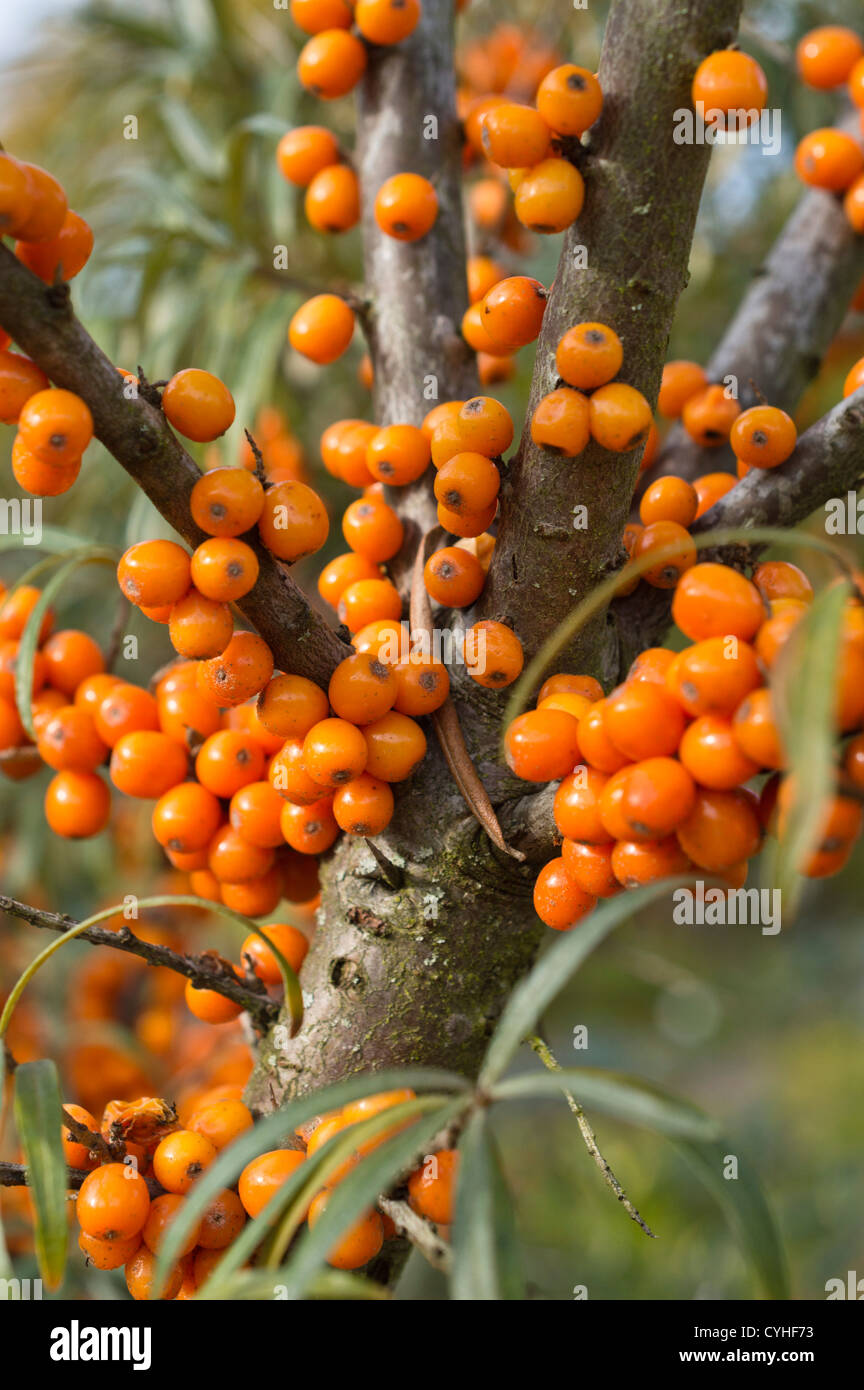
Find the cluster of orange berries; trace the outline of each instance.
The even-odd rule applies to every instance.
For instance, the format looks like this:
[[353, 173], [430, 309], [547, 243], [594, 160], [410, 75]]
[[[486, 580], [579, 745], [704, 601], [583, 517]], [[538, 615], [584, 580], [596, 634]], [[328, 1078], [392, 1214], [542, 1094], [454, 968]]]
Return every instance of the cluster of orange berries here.
[[[103, 1161], [100, 1152], [89, 1149], [85, 1138], [63, 1128], [63, 1149], [69, 1167], [88, 1172], [77, 1194], [76, 1213], [80, 1227], [79, 1244], [89, 1263], [104, 1271], [125, 1267], [126, 1285], [135, 1300], [185, 1300], [195, 1296], [250, 1218], [255, 1218], [301, 1165], [339, 1132], [416, 1097], [410, 1089], [371, 1095], [305, 1124], [295, 1131], [299, 1147], [279, 1149], [260, 1154], [243, 1168], [236, 1186], [224, 1189], [212, 1200], [157, 1295], [155, 1277], [157, 1256], [197, 1179], [232, 1142], [253, 1127], [253, 1116], [241, 1099], [217, 1089], [205, 1095], [181, 1123], [173, 1106], [159, 1097], [142, 1097], [130, 1102], [112, 1101], [106, 1106], [100, 1126], [90, 1112], [78, 1105], [66, 1106], [73, 1120], [123, 1152], [124, 1161]], [[442, 1149], [406, 1178], [407, 1197], [414, 1211], [446, 1230], [452, 1221], [458, 1154]], [[367, 1264], [396, 1231], [391, 1221], [374, 1208], [359, 1218], [341, 1237], [327, 1258], [332, 1267], [353, 1271]], [[397, 1124], [358, 1146], [313, 1198], [305, 1217], [311, 1228], [317, 1222], [334, 1187], [368, 1154], [403, 1127]]]
[[[671, 612], [678, 627], [691, 643], [681, 651], [652, 647], [636, 658], [624, 682], [606, 697], [592, 677], [554, 675], [541, 688], [536, 709], [518, 716], [506, 733], [507, 762], [518, 776], [536, 783], [561, 779], [554, 803], [555, 824], [562, 838], [562, 854], [542, 869], [535, 884], [535, 907], [543, 922], [557, 930], [569, 929], [594, 908], [598, 899], [671, 876], [702, 871], [740, 888], [766, 831], [783, 836], [796, 789], [783, 772], [784, 756], [769, 679], [778, 657], [814, 596], [801, 569], [783, 562], [765, 562], [749, 579], [724, 564], [692, 564], [678, 579]], [[864, 784], [864, 724], [864, 605], [856, 598], [848, 602], [836, 681], [836, 720], [839, 734], [855, 734], [843, 753], [843, 774], [858, 791]], [[845, 863], [863, 824], [860, 800], [842, 793], [838, 769], [838, 791], [825, 806], [818, 848], [798, 867], [806, 876], [819, 877], [837, 872]], [[749, 785], [757, 776], [765, 778], [758, 792]]]
[[60, 183], [48, 172], [36, 165], [17, 160], [3, 151], [0, 155], [0, 236], [16, 238], [15, 255], [43, 280], [51, 284], [58, 276], [66, 282], [77, 275], [87, 262], [93, 246], [92, 231], [84, 219], [68, 207], [67, 197]]
[[543, 448], [570, 458], [581, 453], [590, 438], [612, 453], [627, 452], [647, 442], [653, 423], [651, 408], [643, 395], [631, 385], [613, 381], [623, 363], [623, 345], [615, 331], [603, 323], [583, 322], [572, 327], [561, 337], [556, 350], [557, 372], [565, 384], [549, 393], [538, 403], [531, 420], [531, 438]]
[[[812, 131], [802, 139], [796, 150], [795, 167], [801, 180], [811, 186], [844, 196], [843, 206], [846, 215], [855, 232], [864, 233], [864, 149], [860, 140], [844, 130], [828, 127]], [[861, 128], [864, 135], [864, 41], [852, 30], [843, 26], [824, 26], [808, 32], [799, 42], [796, 53], [797, 69], [800, 77], [808, 85], [821, 91], [846, 87], [853, 103], [861, 110]]]

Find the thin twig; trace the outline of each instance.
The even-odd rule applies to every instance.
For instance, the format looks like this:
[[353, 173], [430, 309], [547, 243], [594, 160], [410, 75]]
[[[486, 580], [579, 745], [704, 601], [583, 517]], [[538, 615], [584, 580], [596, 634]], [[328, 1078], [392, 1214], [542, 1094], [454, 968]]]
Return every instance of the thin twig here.
[[[570, 1092], [565, 1089], [564, 1093], [571, 1111], [575, 1115], [587, 1149], [602, 1174], [606, 1182], [630, 1217], [652, 1240], [657, 1238], [628, 1197], [607, 1161], [601, 1153], [594, 1134], [581, 1106]], [[539, 1036], [531, 1036], [526, 1040], [548, 1070], [559, 1073], [562, 1069], [545, 1042]]]
[[450, 1247], [437, 1233], [434, 1227], [414, 1212], [407, 1202], [384, 1196], [380, 1196], [377, 1204], [380, 1210], [392, 1220], [398, 1232], [406, 1237], [417, 1250], [421, 1253], [431, 1266], [445, 1274], [449, 1274], [452, 1268], [452, 1252]]

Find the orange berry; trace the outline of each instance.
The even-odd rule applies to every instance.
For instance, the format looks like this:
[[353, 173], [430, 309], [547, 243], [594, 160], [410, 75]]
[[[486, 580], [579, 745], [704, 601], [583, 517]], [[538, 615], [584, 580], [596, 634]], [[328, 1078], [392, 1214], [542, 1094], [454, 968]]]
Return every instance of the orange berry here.
[[831, 25], [813, 29], [802, 37], [796, 48], [796, 63], [799, 75], [807, 85], [820, 89], [829, 89], [842, 85], [849, 77], [853, 68], [864, 54], [864, 45], [858, 35], [848, 27]]
[[182, 782], [187, 773], [188, 761], [186, 750], [179, 744], [164, 733], [149, 730], [129, 733], [119, 738], [113, 747], [110, 764], [110, 777], [115, 787], [127, 796], [156, 800], [173, 787]]
[[458, 1175], [460, 1157], [457, 1151], [445, 1148], [427, 1157], [423, 1165], [412, 1173], [408, 1180], [409, 1203], [418, 1214], [438, 1225], [452, 1225], [455, 1205], [455, 1187]]
[[297, 805], [310, 805], [321, 799], [321, 787], [308, 775], [303, 760], [303, 738], [286, 738], [282, 748], [271, 761], [268, 771], [268, 781], [281, 797]]
[[333, 789], [350, 781], [362, 773], [366, 763], [366, 745], [361, 731], [352, 724], [342, 718], [327, 718], [312, 727], [303, 742], [303, 761], [307, 774], [322, 788]]
[[397, 688], [395, 703], [396, 710], [405, 715], [416, 717], [432, 713], [443, 705], [449, 694], [450, 682], [447, 670], [443, 663], [433, 657], [422, 652], [412, 651], [406, 660], [399, 662], [395, 669]]
[[80, 1227], [87, 1235], [100, 1240], [127, 1240], [141, 1232], [149, 1214], [150, 1198], [146, 1182], [136, 1169], [121, 1163], [107, 1163], [97, 1168], [84, 1179], [76, 1200], [76, 1214]]
[[198, 1243], [203, 1251], [220, 1251], [232, 1243], [245, 1225], [246, 1215], [239, 1195], [231, 1189], [224, 1189], [210, 1204], [202, 1218], [198, 1233]]
[[50, 497], [63, 495], [73, 486], [80, 472], [81, 462], [78, 458], [67, 464], [54, 464], [46, 462], [27, 450], [21, 437], [16, 435], [12, 449], [12, 471], [15, 479], [21, 489], [36, 497]]
[[208, 848], [208, 867], [220, 882], [239, 883], [260, 877], [272, 867], [274, 860], [273, 849], [254, 845], [244, 840], [231, 825], [227, 824], [218, 829]]
[[228, 646], [233, 630], [233, 617], [227, 604], [206, 597], [191, 588], [184, 597], [172, 606], [168, 623], [170, 640], [175, 650], [183, 657], [201, 659], [217, 657]]
[[612, 843], [605, 845], [593, 845], [564, 838], [561, 849], [561, 856], [568, 875], [584, 892], [595, 898], [607, 898], [615, 895], [621, 891], [621, 887], [614, 875], [611, 864]]
[[320, 99], [330, 100], [345, 95], [353, 89], [364, 73], [367, 61], [366, 49], [361, 41], [353, 35], [340, 28], [331, 28], [315, 34], [303, 48], [298, 58], [297, 71], [301, 84]]
[[733, 424], [740, 413], [739, 402], [726, 394], [726, 388], [719, 385], [710, 385], [690, 396], [684, 404], [681, 415], [682, 422], [686, 431], [695, 442], [703, 447], [716, 447], [727, 441]]
[[480, 120], [481, 142], [487, 158], [496, 164], [508, 168], [534, 166], [547, 156], [550, 143], [550, 128], [540, 111], [529, 106], [505, 102], [488, 109]]
[[520, 714], [508, 727], [505, 738], [507, 764], [517, 777], [533, 782], [548, 782], [567, 777], [579, 760], [578, 721], [564, 710], [538, 709]]
[[277, 907], [283, 894], [282, 877], [279, 864], [274, 864], [270, 870], [256, 878], [242, 883], [232, 883], [222, 882], [220, 891], [223, 904], [244, 916], [253, 918], [271, 914]]
[[495, 348], [509, 353], [535, 340], [540, 332], [549, 294], [539, 280], [523, 276], [515, 276], [500, 280], [487, 293], [481, 303], [482, 324]]
[[637, 539], [633, 551], [633, 559], [652, 557], [655, 561], [641, 576], [654, 587], [666, 589], [676, 588], [683, 574], [696, 564], [696, 548], [688, 531], [676, 522], [671, 521], [656, 521], [645, 527]]
[[297, 186], [306, 187], [320, 171], [339, 162], [340, 151], [338, 142], [330, 130], [321, 126], [310, 125], [293, 128], [283, 135], [278, 144], [276, 154], [277, 165], [284, 178]]
[[[467, 264], [468, 297], [471, 304], [477, 304], [493, 286], [505, 277], [506, 273], [500, 265], [489, 256], [477, 255], [469, 257]], [[443, 407], [434, 407], [430, 415]]]
[[319, 365], [326, 365], [338, 359], [349, 347], [354, 331], [354, 312], [342, 297], [334, 294], [320, 294], [310, 299], [297, 310], [290, 321], [288, 334], [291, 347]]
[[282, 832], [287, 843], [300, 854], [318, 855], [326, 852], [338, 837], [339, 827], [332, 812], [332, 798], [327, 796], [309, 805], [299, 806], [287, 801], [283, 807], [281, 818]]
[[846, 192], [843, 205], [846, 216], [854, 231], [860, 235], [864, 233], [864, 173], [853, 181]]
[[610, 382], [620, 369], [623, 359], [623, 347], [618, 336], [612, 329], [601, 323], [583, 322], [569, 329], [560, 340], [556, 352], [556, 363], [559, 374], [569, 385], [584, 391], [591, 391]]
[[79, 1234], [78, 1241], [79, 1247], [86, 1257], [87, 1263], [100, 1270], [113, 1270], [127, 1264], [135, 1254], [141, 1243], [140, 1232], [124, 1240], [98, 1240], [82, 1230]]
[[745, 124], [750, 125], [764, 107], [767, 96], [767, 79], [759, 64], [747, 54], [737, 50], [726, 49], [713, 52], [701, 62], [693, 78], [692, 97], [694, 104], [701, 102], [707, 115], [715, 110], [727, 114], [732, 111], [744, 111], [748, 113]]
[[212, 441], [224, 433], [233, 422], [235, 413], [233, 398], [225, 385], [211, 373], [196, 368], [187, 368], [175, 374], [164, 389], [162, 395], [162, 409], [169, 423], [183, 436], [198, 442]]
[[[227, 1097], [213, 1100], [195, 1109], [186, 1122], [186, 1127], [191, 1131], [206, 1138], [218, 1152], [230, 1145], [241, 1134], [252, 1128], [253, 1122], [252, 1114], [242, 1100]], [[251, 936], [250, 940], [258, 940]]]
[[126, 551], [119, 562], [117, 573], [119, 586], [127, 598], [136, 605], [158, 606], [178, 603], [189, 591], [191, 580], [191, 567], [189, 554], [179, 545], [166, 539], [136, 543]]
[[593, 702], [603, 697], [603, 689], [597, 680], [591, 676], [560, 673], [549, 677], [545, 680], [538, 693], [537, 700], [538, 705], [545, 699], [552, 695], [568, 693], [584, 695], [589, 701]]
[[685, 726], [685, 719], [680, 706], [664, 687], [649, 681], [627, 681], [612, 692], [603, 703], [603, 719], [606, 732], [613, 744], [623, 755], [635, 761], [649, 758], [669, 756], [675, 753]]
[[179, 1130], [165, 1136], [156, 1147], [152, 1159], [154, 1175], [167, 1192], [184, 1195], [190, 1190], [196, 1179], [217, 1157], [217, 1149], [205, 1136], [186, 1130]]
[[404, 486], [414, 482], [422, 476], [431, 460], [430, 444], [421, 429], [411, 425], [392, 425], [378, 430], [370, 441], [366, 451], [366, 463], [372, 477], [392, 486]]
[[400, 241], [413, 242], [419, 240], [429, 232], [437, 219], [438, 211], [438, 198], [434, 187], [430, 181], [415, 173], [400, 173], [386, 180], [379, 189], [375, 197], [374, 212], [376, 223], [382, 232]]
[[420, 726], [408, 716], [394, 710], [366, 726], [362, 730], [367, 749], [366, 773], [385, 782], [398, 782], [408, 777], [425, 755], [427, 746], [425, 734]]
[[195, 782], [186, 782], [172, 788], [161, 797], [153, 811], [152, 828], [157, 842], [165, 848], [180, 853], [193, 853], [206, 847], [212, 839], [221, 821], [222, 811], [218, 800], [214, 794]]
[[92, 438], [93, 422], [89, 408], [81, 398], [72, 392], [58, 389], [49, 389], [32, 394], [23, 406], [18, 419], [19, 435], [24, 447], [44, 463], [59, 465], [68, 465], [78, 461]]
[[57, 773], [45, 790], [44, 813], [50, 829], [64, 838], [89, 838], [104, 829], [110, 817], [110, 792], [104, 781], [96, 773], [65, 770]]
[[279, 674], [271, 679], [258, 696], [257, 710], [259, 719], [267, 730], [280, 738], [303, 737], [313, 725], [326, 717], [328, 712], [328, 699], [322, 689], [304, 677], [286, 674]]
[[593, 125], [600, 115], [603, 102], [602, 91], [596, 77], [587, 69], [571, 64], [563, 64], [548, 72], [537, 89], [536, 100], [539, 113], [553, 130], [560, 135], [579, 137]]
[[328, 29], [350, 29], [354, 20], [353, 7], [348, 0], [291, 0], [290, 9], [292, 20], [308, 34], [317, 34]]
[[583, 890], [570, 875], [563, 858], [557, 858], [546, 864], [538, 875], [534, 886], [533, 899], [535, 912], [544, 924], [556, 930], [568, 930], [574, 926], [596, 906], [597, 899]]
[[22, 208], [23, 220], [18, 221], [12, 230], [22, 242], [50, 241], [58, 236], [63, 226], [68, 206], [65, 193], [56, 178], [37, 165], [21, 162], [18, 167], [24, 171], [30, 196], [30, 207], [25, 213]]
[[810, 581], [800, 568], [788, 562], [776, 561], [770, 561], [759, 564], [753, 573], [752, 581], [766, 603], [782, 598], [794, 599], [808, 604], [813, 601], [814, 592]]
[[707, 871], [722, 870], [757, 853], [761, 839], [761, 831], [758, 817], [751, 798], [741, 790], [712, 790], [699, 787], [693, 810], [677, 832], [678, 841], [684, 852], [694, 864]]
[[373, 837], [384, 830], [392, 818], [394, 807], [393, 794], [387, 781], [380, 780], [364, 772], [337, 791], [333, 799], [333, 814], [340, 829], [349, 834]]
[[[299, 972], [308, 950], [309, 942], [303, 933], [289, 923], [267, 924], [261, 929], [266, 937], [271, 940], [287, 959], [295, 973]], [[244, 940], [241, 950], [241, 959], [250, 961], [255, 974], [267, 984], [280, 984], [282, 978], [280, 969], [273, 953], [255, 934], [251, 934]], [[214, 1137], [213, 1142], [222, 1147]], [[192, 1128], [197, 1127], [190, 1122]]]
[[263, 774], [265, 761], [264, 751], [251, 735], [232, 729], [218, 729], [205, 740], [197, 754], [195, 768], [197, 778], [201, 785], [218, 797], [229, 798], [247, 784], [259, 781]]
[[844, 381], [843, 394], [843, 398], [847, 397], [864, 385], [864, 356], [855, 363]]
[[663, 370], [657, 405], [658, 413], [669, 419], [679, 418], [687, 401], [693, 396], [707, 388], [709, 384], [706, 372], [699, 364], [686, 360], [674, 360], [666, 363]]
[[[380, 1250], [383, 1243], [383, 1227], [379, 1213], [373, 1210], [364, 1215], [345, 1231], [328, 1254], [327, 1261], [332, 1267], [348, 1270], [358, 1269], [369, 1262]], [[310, 1228], [314, 1226], [326, 1207], [330, 1193], [325, 1189], [315, 1197], [310, 1207], [308, 1220]]]
[[656, 841], [619, 840], [614, 846], [611, 856], [611, 867], [618, 882], [624, 889], [633, 889], [686, 872], [690, 865], [686, 854], [673, 835], [665, 839]]
[[697, 519], [706, 513], [717, 501], [735, 486], [735, 478], [729, 473], [713, 473], [700, 476], [694, 480], [693, 486], [698, 498], [698, 505], [696, 515]]
[[757, 767], [774, 769], [782, 767], [785, 759], [773, 710], [771, 692], [766, 686], [751, 691], [736, 708], [732, 722], [732, 732], [736, 742], [745, 757], [751, 760]]
[[259, 635], [239, 630], [233, 635], [221, 654], [199, 664], [195, 681], [199, 691], [219, 706], [235, 706], [243, 704], [261, 691], [273, 675], [273, 658], [269, 646]]
[[242, 1171], [238, 1185], [239, 1197], [248, 1216], [253, 1218], [259, 1215], [275, 1193], [305, 1161], [305, 1155], [297, 1149], [278, 1149], [261, 1155], [251, 1161]]
[[390, 580], [381, 578], [359, 581], [348, 586], [340, 598], [337, 610], [340, 621], [346, 624], [351, 632], [356, 632], [377, 621], [399, 619], [402, 611], [402, 601], [398, 592]]
[[67, 282], [76, 276], [87, 262], [92, 251], [94, 239], [92, 231], [87, 222], [71, 209], [67, 209], [61, 226], [55, 237], [35, 243], [20, 241], [16, 244], [15, 253], [18, 259], [48, 284], [53, 284], [57, 277]]
[[5, 152], [0, 158], [0, 232], [3, 236], [15, 234], [19, 225], [25, 222], [32, 208], [33, 199], [27, 174], [24, 167]]
[[580, 216], [585, 196], [585, 186], [581, 173], [566, 159], [554, 157], [543, 160], [532, 168], [520, 183], [515, 196], [515, 212], [519, 221], [530, 230], [542, 234], [552, 234], [566, 230]]
[[797, 439], [797, 431], [794, 422], [786, 412], [770, 406], [757, 406], [743, 412], [735, 421], [730, 432], [730, 443], [738, 459], [756, 468], [773, 468], [784, 462], [794, 450]]
[[467, 451], [456, 454], [440, 467], [434, 482], [434, 494], [443, 507], [458, 514], [476, 514], [488, 508], [497, 498], [500, 487], [500, 474], [494, 462], [483, 454]]
[[[65, 1160], [69, 1167], [89, 1171], [99, 1166], [100, 1160], [98, 1153], [93, 1151], [85, 1144], [75, 1139], [70, 1130], [64, 1127], [62, 1131], [62, 1141]], [[94, 1116], [83, 1107], [67, 1102], [63, 1107], [71, 1116], [95, 1135], [99, 1135], [99, 1126]]]
[[25, 355], [0, 348], [0, 420], [8, 424], [15, 423], [28, 400], [49, 387], [48, 379], [39, 367]]
[[795, 168], [800, 179], [808, 185], [836, 193], [846, 191], [864, 170], [864, 153], [859, 142], [844, 131], [828, 128], [822, 128], [810, 132], [800, 141], [795, 154]]
[[584, 760], [594, 768], [608, 774], [616, 772], [629, 760], [612, 742], [606, 730], [604, 717], [606, 703], [605, 699], [596, 702], [579, 722], [579, 745]]
[[696, 641], [710, 637], [731, 635], [749, 641], [755, 635], [765, 618], [763, 601], [756, 586], [729, 566], [715, 563], [701, 563], [692, 567], [680, 580], [673, 599], [672, 612], [674, 621], [685, 635]]
[[395, 511], [380, 497], [363, 497], [349, 504], [343, 516], [342, 527], [345, 540], [353, 551], [376, 563], [383, 563], [393, 557], [401, 547], [404, 534], [402, 523]]
[[351, 552], [335, 557], [321, 572], [318, 579], [318, 591], [322, 599], [335, 609], [344, 591], [353, 583], [368, 579], [377, 579], [382, 576], [379, 567], [365, 557]]
[[633, 387], [615, 382], [601, 387], [592, 394], [589, 400], [589, 422], [592, 438], [604, 448], [614, 452], [628, 452], [644, 441], [652, 424], [651, 410], [645, 397]]
[[614, 775], [624, 779], [620, 809], [625, 828], [624, 840], [664, 839], [688, 816], [695, 802], [695, 790], [692, 770], [684, 759], [680, 762], [670, 757], [649, 757]]
[[98, 644], [86, 633], [73, 629], [68, 629], [53, 634], [41, 649], [46, 666], [46, 677], [50, 684], [72, 699], [80, 684], [88, 678], [104, 672], [104, 658]]
[[[172, 1224], [182, 1209], [184, 1202], [184, 1197], [171, 1193], [165, 1193], [153, 1200], [143, 1229], [142, 1236], [145, 1246], [154, 1254], [158, 1253]], [[180, 1252], [181, 1256], [190, 1253], [198, 1243], [198, 1229], [193, 1227]]]
[[375, 481], [369, 471], [366, 459], [368, 445], [378, 432], [376, 426], [364, 421], [351, 418], [335, 422], [322, 433], [320, 444], [322, 461], [328, 471], [353, 487], [366, 487]]
[[239, 789], [233, 794], [229, 810], [229, 817], [232, 828], [248, 843], [262, 848], [274, 848], [282, 844], [280, 821], [282, 798], [268, 781], [257, 780]]
[[319, 495], [304, 483], [291, 480], [272, 485], [265, 493], [263, 510], [258, 525], [260, 537], [265, 546], [279, 559], [292, 563], [321, 549], [329, 533], [329, 521], [325, 507]]
[[641, 499], [639, 509], [640, 520], [647, 526], [659, 521], [675, 523], [687, 529], [695, 519], [698, 507], [698, 499], [695, 489], [683, 479], [671, 475], [659, 478], [647, 488]]
[[384, 46], [398, 43], [413, 33], [421, 17], [421, 0], [357, 0], [354, 12], [354, 19], [360, 32], [369, 42]]
[[365, 725], [383, 716], [394, 704], [397, 694], [397, 681], [392, 669], [380, 661], [374, 654], [358, 653], [343, 660], [336, 668], [331, 677], [328, 693], [330, 704], [338, 717], [358, 725]]
[[479, 684], [490, 689], [502, 689], [513, 683], [521, 672], [524, 662], [524, 655], [521, 642], [512, 629], [504, 624], [488, 620], [484, 620], [473, 625], [465, 634], [464, 655], [468, 675]]
[[730, 715], [741, 700], [762, 682], [754, 649], [745, 642], [733, 637], [715, 637], [698, 642], [678, 655], [667, 671], [666, 688], [690, 716], [714, 713]]
[[208, 536], [235, 537], [251, 529], [259, 519], [264, 505], [264, 489], [255, 474], [243, 468], [216, 468], [207, 472], [195, 483], [190, 496], [190, 508], [193, 520]]
[[213, 537], [198, 546], [191, 559], [191, 578], [195, 589], [206, 598], [223, 603], [235, 602], [246, 595], [255, 584], [259, 571], [258, 559], [251, 547], [238, 539]]
[[486, 576], [478, 559], [467, 551], [458, 547], [452, 546], [438, 550], [431, 555], [424, 568], [424, 583], [427, 591], [433, 600], [445, 607], [458, 608], [469, 607], [476, 601], [483, 589]]
[[682, 762], [695, 780], [702, 786], [717, 790], [730, 790], [742, 784], [758, 772], [760, 764], [746, 755], [735, 737], [731, 721], [726, 715], [706, 714], [698, 717], [688, 726], [682, 738], [679, 753]]
[[590, 437], [590, 411], [588, 398], [579, 391], [564, 386], [551, 392], [541, 399], [534, 411], [531, 422], [531, 436], [534, 443], [550, 452], [573, 458], [581, 453], [586, 446]]

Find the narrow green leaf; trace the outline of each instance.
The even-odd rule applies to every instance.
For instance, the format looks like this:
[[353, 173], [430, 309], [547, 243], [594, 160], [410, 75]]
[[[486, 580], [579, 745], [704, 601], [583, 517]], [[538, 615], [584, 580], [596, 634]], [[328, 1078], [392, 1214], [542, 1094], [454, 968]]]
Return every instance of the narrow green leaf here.
[[771, 841], [765, 862], [766, 881], [780, 890], [784, 913], [791, 920], [806, 882], [799, 871], [819, 841], [821, 824], [834, 787], [837, 731], [836, 724], [836, 684], [834, 677], [840, 652], [845, 604], [849, 593], [849, 585], [837, 584], [822, 591], [791, 634], [778, 659], [771, 683], [781, 739], [788, 758], [787, 773], [795, 786], [795, 799], [791, 805], [782, 841]]
[[[719, 1202], [745, 1254], [756, 1272], [767, 1298], [781, 1300], [789, 1299], [788, 1271], [785, 1254], [773, 1214], [767, 1202], [758, 1177], [745, 1159], [725, 1142], [705, 1142], [678, 1140], [677, 1146]], [[737, 1177], [725, 1177], [733, 1157], [737, 1163]]]
[[23, 1146], [35, 1211], [35, 1249], [41, 1275], [47, 1287], [53, 1291], [61, 1284], [65, 1267], [68, 1242], [68, 1226], [66, 1206], [66, 1166], [62, 1145], [62, 1103], [57, 1070], [53, 1060], [42, 1059], [16, 1067], [14, 1109], [16, 1125]]
[[519, 984], [507, 1003], [490, 1042], [478, 1081], [480, 1089], [494, 1085], [501, 1077], [526, 1036], [533, 1031], [539, 1017], [593, 950], [614, 928], [634, 915], [642, 908], [668, 894], [687, 880], [670, 879], [607, 899], [587, 919], [565, 934], [545, 951], [526, 978]]
[[[88, 539], [51, 526], [42, 526], [39, 543], [33, 546], [24, 546], [20, 536], [11, 534], [0, 535], [0, 552], [11, 550], [20, 550], [24, 552], [46, 550], [58, 555], [86, 547], [92, 544]], [[24, 582], [23, 578], [15, 583]]]
[[[196, 1301], [282, 1301], [284, 1285], [283, 1281], [284, 1271], [280, 1269], [269, 1271], [253, 1269], [236, 1271], [229, 1280], [216, 1286], [209, 1292], [209, 1284], [196, 1295]], [[343, 1271], [331, 1270], [316, 1277], [310, 1285], [305, 1296], [308, 1300], [364, 1301], [390, 1301], [392, 1296], [389, 1290], [371, 1280]]]
[[460, 1160], [453, 1231], [453, 1267], [451, 1279], [451, 1297], [457, 1301], [478, 1301], [525, 1300], [514, 1218], [514, 1202], [505, 1182], [495, 1142], [489, 1130], [488, 1111], [479, 1109], [469, 1118], [458, 1147]]
[[571, 1092], [580, 1105], [626, 1122], [645, 1127], [670, 1136], [706, 1141], [718, 1138], [720, 1128], [716, 1122], [688, 1102], [669, 1095], [660, 1088], [638, 1077], [586, 1068], [573, 1068], [550, 1072], [532, 1072], [503, 1080], [492, 1088], [490, 1094], [494, 1100], [513, 1100], [557, 1095], [561, 1092]]
[[220, 180], [224, 175], [226, 166], [224, 157], [199, 121], [187, 105], [177, 97], [164, 93], [160, 105], [160, 113], [166, 132], [182, 163], [209, 180]]
[[16, 664], [15, 681], [16, 702], [20, 719], [28, 735], [35, 741], [35, 732], [32, 721], [33, 665], [38, 646], [42, 621], [46, 611], [74, 573], [79, 569], [90, 564], [107, 564], [116, 565], [118, 557], [116, 550], [102, 546], [87, 546], [74, 552], [72, 556], [56, 569], [43, 588], [39, 599], [31, 612], [21, 637]]

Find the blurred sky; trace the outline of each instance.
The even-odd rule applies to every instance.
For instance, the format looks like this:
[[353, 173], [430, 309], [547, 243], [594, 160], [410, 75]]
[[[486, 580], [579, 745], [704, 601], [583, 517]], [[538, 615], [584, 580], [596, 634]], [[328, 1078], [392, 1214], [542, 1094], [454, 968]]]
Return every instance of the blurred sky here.
[[35, 37], [41, 24], [45, 19], [75, 8], [81, 0], [27, 0], [27, 4], [13, 3], [9, 0], [0, 0], [0, 65], [5, 64], [28, 47], [31, 39]]

